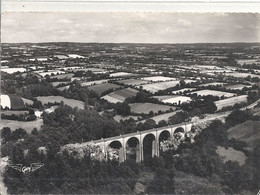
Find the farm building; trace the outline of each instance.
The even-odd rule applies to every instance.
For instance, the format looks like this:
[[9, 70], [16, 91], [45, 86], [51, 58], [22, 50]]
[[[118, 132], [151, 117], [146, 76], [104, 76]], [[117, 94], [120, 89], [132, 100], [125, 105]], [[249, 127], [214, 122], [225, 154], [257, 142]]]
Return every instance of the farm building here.
[[12, 109], [21, 109], [26, 107], [26, 105], [32, 105], [33, 103], [33, 101], [26, 99], [16, 96], [12, 95], [1, 95], [1, 106], [4, 110], [5, 108]]

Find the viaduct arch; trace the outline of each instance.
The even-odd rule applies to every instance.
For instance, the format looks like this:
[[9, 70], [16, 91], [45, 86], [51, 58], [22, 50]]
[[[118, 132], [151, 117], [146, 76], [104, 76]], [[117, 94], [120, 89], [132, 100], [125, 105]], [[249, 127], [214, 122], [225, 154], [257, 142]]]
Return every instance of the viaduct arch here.
[[113, 144], [118, 143], [118, 144], [119, 162], [123, 162], [128, 159], [127, 158], [127, 151], [129, 154], [129, 141], [132, 140], [136, 140], [136, 143], [134, 151], [135, 151], [136, 162], [139, 162], [144, 161], [144, 147], [143, 147], [145, 139], [149, 136], [153, 136], [154, 138], [152, 141], [152, 149], [151, 154], [152, 152], [152, 157], [161, 155], [160, 154], [160, 139], [165, 132], [171, 140], [177, 132], [189, 132], [191, 131], [192, 123], [183, 123], [175, 125], [169, 126], [138, 132], [107, 138], [84, 143], [85, 144], [93, 144], [98, 145], [101, 147], [102, 151], [105, 155], [106, 159], [108, 159], [108, 149], [111, 144]]

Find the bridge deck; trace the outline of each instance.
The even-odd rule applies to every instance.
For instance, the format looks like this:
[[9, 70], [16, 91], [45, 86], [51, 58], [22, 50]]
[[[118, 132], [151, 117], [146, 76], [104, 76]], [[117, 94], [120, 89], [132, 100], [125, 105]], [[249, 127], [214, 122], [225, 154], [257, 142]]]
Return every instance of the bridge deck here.
[[191, 124], [193, 123], [190, 122], [186, 123], [181, 123], [167, 126], [158, 128], [151, 129], [143, 131], [133, 132], [135, 133], [124, 134], [117, 136], [106, 138], [101, 139], [87, 142], [84, 143], [96, 143], [94, 144], [106, 141], [110, 141], [118, 139], [125, 137], [134, 136], [145, 133], [149, 133], [155, 131], [162, 130], [166, 129], [171, 128], [179, 127], [183, 125]]

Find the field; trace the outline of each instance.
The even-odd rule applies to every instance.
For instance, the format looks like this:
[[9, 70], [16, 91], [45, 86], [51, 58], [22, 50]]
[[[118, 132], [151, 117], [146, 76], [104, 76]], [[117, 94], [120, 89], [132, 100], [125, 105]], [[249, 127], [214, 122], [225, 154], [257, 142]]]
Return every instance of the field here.
[[99, 80], [86, 82], [82, 82], [81, 85], [82, 86], [90, 86], [99, 84], [103, 83], [106, 83], [110, 80], [106, 79], [102, 79], [104, 80]]
[[62, 90], [67, 89], [71, 86], [62, 86], [64, 87], [60, 87], [56, 88], [60, 91], [64, 91]]
[[96, 92], [99, 96], [104, 92], [111, 89], [117, 89], [121, 87], [121, 86], [115, 84], [109, 83], [102, 83], [100, 84], [88, 87], [89, 90]]
[[141, 79], [144, 80], [157, 82], [160, 81], [169, 81], [176, 80], [176, 78], [167, 77], [161, 76], [154, 76], [150, 77], [145, 77]]
[[139, 91], [131, 88], [126, 88], [121, 90], [115, 91], [113, 92], [108, 94], [108, 95], [103, 96], [102, 99], [104, 99], [108, 101], [108, 102], [115, 103], [120, 102], [124, 102], [124, 101], [126, 98], [135, 96], [138, 92]]
[[260, 143], [260, 121], [253, 121], [249, 120], [249, 121], [244, 122], [246, 123], [239, 124], [233, 127], [228, 130], [228, 138], [231, 139], [233, 138], [236, 139], [244, 141], [248, 144], [249, 147], [253, 149], [253, 148], [256, 144]]
[[85, 68], [81, 69], [75, 69], [71, 70], [72, 72], [83, 71], [85, 72], [90, 71], [94, 73], [107, 73], [108, 71], [104, 69], [96, 68]]
[[226, 89], [235, 90], [241, 90], [245, 87], [251, 87], [246, 85], [240, 84], [234, 84], [236, 85], [231, 85], [225, 86]]
[[65, 98], [61, 96], [39, 96], [35, 98], [38, 98], [36, 99], [42, 102], [42, 104], [48, 104], [48, 102], [52, 103], [64, 101], [62, 102], [65, 102], [63, 103], [72, 107], [78, 107], [80, 109], [84, 109], [84, 102], [77, 100]]
[[133, 86], [146, 84], [150, 82], [149, 81], [136, 79], [128, 79], [124, 80], [120, 80], [116, 82], [121, 83], [126, 85], [130, 85]]
[[226, 106], [232, 106], [236, 104], [236, 103], [247, 102], [247, 95], [242, 95], [240, 96], [232, 97], [227, 99], [216, 101], [215, 102], [216, 105], [218, 110]]
[[37, 74], [43, 77], [47, 76], [48, 74], [50, 76], [60, 74], [66, 74], [64, 73], [66, 72], [57, 70], [55, 71], [44, 72], [40, 71], [34, 71], [38, 73]]
[[182, 104], [182, 103], [191, 101], [191, 98], [189, 97], [178, 95], [166, 95], [164, 96], [152, 96], [155, 98], [165, 103], [178, 104]]
[[143, 89], [148, 91], [152, 93], [158, 92], [159, 90], [163, 90], [167, 89], [171, 87], [175, 87], [178, 83], [179, 85], [179, 81], [165, 81], [167, 82], [163, 82], [155, 83], [147, 84], [139, 86], [140, 87], [144, 88]]
[[124, 120], [126, 120], [132, 118], [135, 120], [138, 120], [138, 116], [134, 116], [132, 115], [126, 116], [116, 115], [112, 118], [114, 118], [114, 120], [118, 121], [119, 123], [121, 119]]
[[115, 72], [117, 73], [112, 73], [111, 72], [110, 77], [123, 77], [130, 76], [134, 76], [135, 74], [124, 72]]
[[177, 109], [173, 106], [170, 106], [157, 104], [149, 103], [132, 103], [134, 104], [129, 104], [129, 105], [131, 108], [131, 112], [139, 114], [145, 113], [143, 114], [149, 114], [150, 111], [154, 111], [152, 112], [157, 113], [159, 111], [165, 111], [170, 110], [171, 107], [173, 110]]
[[231, 97], [236, 95], [235, 93], [231, 93], [219, 91], [213, 90], [199, 90], [201, 91], [196, 91], [189, 94], [193, 94], [197, 93], [198, 97], [199, 95], [201, 96], [205, 96], [210, 95], [222, 97], [221, 96], [227, 97]]
[[250, 76], [252, 77], [250, 78], [256, 77], [260, 78], [260, 75], [253, 74], [249, 73], [244, 73], [234, 72], [232, 73], [225, 73], [226, 76], [231, 76], [240, 78], [244, 78]]
[[29, 122], [19, 121], [9, 120], [1, 119], [0, 128], [1, 130], [4, 127], [8, 127], [13, 131], [19, 128], [21, 128], [25, 130], [26, 130], [27, 133], [29, 133], [34, 129], [32, 128], [37, 128], [39, 130], [43, 124], [43, 120], [42, 119], [38, 119], [35, 121], [27, 121]]
[[69, 73], [67, 74], [63, 74], [52, 76], [50, 76], [51, 79], [55, 78], [60, 79], [70, 79], [75, 75], [73, 73]]
[[172, 91], [172, 94], [177, 94], [185, 92], [189, 92], [194, 91], [197, 89], [195, 88], [183, 88], [185, 89], [175, 90], [177, 91]]
[[[149, 118], [152, 119], [158, 124], [159, 121], [163, 120], [168, 121], [169, 117], [173, 116], [174, 115], [181, 110], [177, 110], [177, 111], [172, 112], [159, 115]], [[138, 122], [145, 122], [147, 119], [143, 120]]]
[[60, 84], [66, 84], [70, 82], [66, 81], [62, 81], [60, 82], [52, 82], [51, 84], [55, 87], [59, 85]]
[[2, 73], [3, 72], [7, 72], [5, 73], [11, 74], [17, 72], [24, 72], [27, 70], [24, 68], [1, 68]]
[[222, 86], [226, 84], [227, 83], [219, 82], [212, 82], [214, 83], [209, 83], [198, 85], [201, 86], [206, 86], [204, 87], [209, 86], [218, 86], [218, 85]]
[[237, 161], [241, 167], [245, 162], [247, 157], [246, 156], [243, 152], [239, 151], [236, 150], [231, 147], [228, 147], [228, 149], [223, 148], [225, 147], [217, 146], [217, 150], [216, 151], [218, 155], [222, 157], [224, 162], [231, 161]]
[[9, 115], [14, 115], [18, 116], [22, 114], [27, 114], [30, 112], [28, 111], [15, 111], [11, 110], [3, 111], [3, 109], [0, 113], [2, 114]]

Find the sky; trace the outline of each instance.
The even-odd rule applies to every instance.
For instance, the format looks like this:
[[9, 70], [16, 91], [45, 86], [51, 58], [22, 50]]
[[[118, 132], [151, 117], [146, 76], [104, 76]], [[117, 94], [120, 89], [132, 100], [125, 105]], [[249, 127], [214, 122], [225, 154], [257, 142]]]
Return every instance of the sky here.
[[104, 12], [100, 13], [94, 12], [37, 12], [8, 12], [2, 14], [1, 33], [1, 42], [6, 43], [37, 42], [90, 42], [113, 43], [209, 43], [232, 42], [260, 42], [260, 14], [244, 13], [179, 13], [164, 13], [134, 12], [130, 13], [122, 12]]

